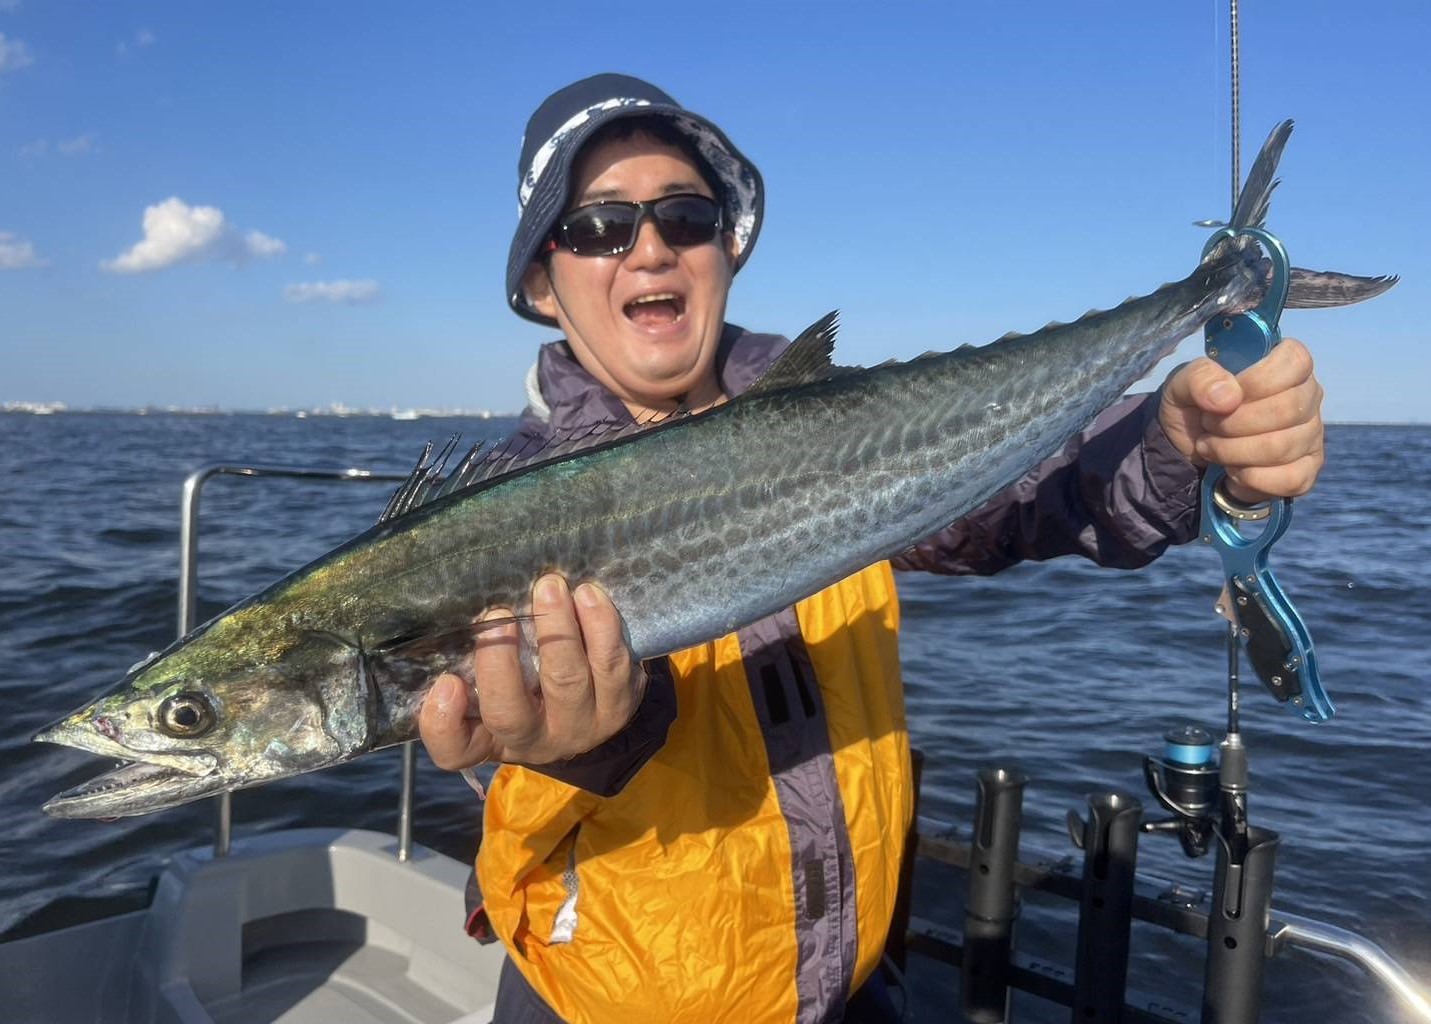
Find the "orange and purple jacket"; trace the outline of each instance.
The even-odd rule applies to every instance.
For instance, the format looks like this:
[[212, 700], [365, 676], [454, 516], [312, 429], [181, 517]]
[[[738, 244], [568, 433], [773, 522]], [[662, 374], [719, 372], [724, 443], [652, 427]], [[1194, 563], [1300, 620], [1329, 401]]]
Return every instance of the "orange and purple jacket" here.
[[[489, 790], [477, 870], [486, 912], [520, 973], [498, 1003], [524, 1019], [600, 1022], [838, 1022], [849, 997], [875, 970], [887, 939], [913, 797], [898, 648], [899, 608], [891, 569], [986, 575], [1023, 560], [1078, 553], [1107, 566], [1136, 567], [1193, 535], [1197, 524], [1198, 477], [1157, 426], [1155, 398], [1121, 402], [1055, 456], [980, 509], [889, 562], [879, 563], [736, 633], [647, 664], [650, 684], [632, 724], [599, 748], [558, 766], [498, 768]], [[528, 387], [531, 403], [511, 444], [519, 447], [631, 419], [624, 406], [576, 363], [563, 341], [544, 346]], [[784, 339], [727, 326], [716, 365], [727, 395], [743, 392], [784, 346]]]

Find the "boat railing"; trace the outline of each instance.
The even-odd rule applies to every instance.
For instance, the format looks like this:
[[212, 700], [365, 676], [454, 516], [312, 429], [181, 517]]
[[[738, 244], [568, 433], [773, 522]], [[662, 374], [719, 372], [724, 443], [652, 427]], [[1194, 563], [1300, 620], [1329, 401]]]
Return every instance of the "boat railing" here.
[[[337, 469], [256, 464], [211, 463], [195, 470], [184, 481], [181, 500], [180, 575], [178, 597], [178, 636], [185, 637], [197, 624], [197, 597], [199, 517], [202, 487], [217, 475], [257, 478], [283, 478], [366, 483], [395, 483], [408, 479], [408, 474], [384, 472], [352, 467]], [[402, 745], [398, 829], [398, 860], [410, 858], [412, 846], [412, 808], [415, 779], [415, 753], [414, 740]], [[231, 794], [226, 792], [215, 798], [214, 856], [227, 856], [231, 845]]]

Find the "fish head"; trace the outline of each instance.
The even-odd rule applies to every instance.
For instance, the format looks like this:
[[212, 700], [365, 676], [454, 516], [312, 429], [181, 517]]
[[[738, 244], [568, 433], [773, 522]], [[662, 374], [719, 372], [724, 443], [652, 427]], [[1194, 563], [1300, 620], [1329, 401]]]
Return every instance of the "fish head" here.
[[67, 818], [110, 818], [149, 813], [220, 793], [329, 766], [367, 748], [373, 710], [361, 658], [356, 651], [328, 637], [307, 637], [289, 645], [280, 657], [265, 660], [225, 647], [213, 634], [185, 641], [133, 668], [112, 692], [93, 700], [33, 737], [36, 741], [60, 744], [123, 761], [117, 768], [53, 797], [43, 808], [53, 816]]

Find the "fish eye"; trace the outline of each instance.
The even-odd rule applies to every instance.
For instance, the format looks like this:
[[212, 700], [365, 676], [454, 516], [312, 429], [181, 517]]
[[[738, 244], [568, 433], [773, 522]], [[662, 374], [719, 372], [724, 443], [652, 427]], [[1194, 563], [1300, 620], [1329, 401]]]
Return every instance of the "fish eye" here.
[[181, 692], [168, 697], [159, 707], [158, 724], [160, 729], [168, 735], [178, 738], [193, 738], [203, 735], [214, 725], [216, 716], [210, 703], [203, 694], [191, 692]]

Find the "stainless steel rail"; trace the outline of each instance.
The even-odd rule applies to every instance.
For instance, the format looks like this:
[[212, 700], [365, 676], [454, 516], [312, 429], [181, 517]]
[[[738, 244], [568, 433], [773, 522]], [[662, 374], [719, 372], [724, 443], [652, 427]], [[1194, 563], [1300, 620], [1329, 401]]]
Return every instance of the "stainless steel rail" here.
[[1293, 914], [1274, 911], [1269, 937], [1275, 949], [1285, 945], [1311, 951], [1329, 954], [1356, 963], [1387, 987], [1398, 999], [1402, 1007], [1417, 1020], [1431, 1022], [1431, 1000], [1419, 984], [1381, 947], [1354, 932]]
[[[190, 474], [184, 482], [181, 501], [180, 572], [178, 603], [178, 632], [180, 637], [187, 635], [196, 625], [197, 607], [198, 520], [201, 492], [205, 483], [214, 476], [267, 477], [362, 482], [402, 482], [409, 474], [386, 473], [357, 468], [331, 470], [318, 468], [269, 465], [239, 465], [215, 463], [206, 465]], [[411, 850], [411, 810], [414, 780], [414, 756], [413, 743], [404, 744], [399, 816], [399, 860], [407, 860]], [[225, 792], [215, 799], [215, 826], [214, 853], [216, 857], [227, 856], [231, 842], [231, 795]]]

